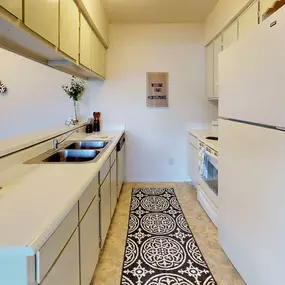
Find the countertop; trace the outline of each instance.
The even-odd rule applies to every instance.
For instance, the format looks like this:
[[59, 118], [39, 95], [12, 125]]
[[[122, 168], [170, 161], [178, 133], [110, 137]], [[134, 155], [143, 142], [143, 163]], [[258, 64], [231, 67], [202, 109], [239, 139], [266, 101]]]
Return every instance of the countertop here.
[[208, 140], [207, 141], [206, 137], [211, 136], [216, 136], [215, 133], [214, 135], [210, 129], [193, 129], [189, 128], [186, 130], [198, 139], [203, 142], [208, 146], [217, 152], [218, 152], [218, 141]]
[[106, 137], [105, 140], [112, 140], [112, 142], [97, 161], [93, 163], [75, 164], [39, 164], [33, 165], [21, 164], [17, 165], [25, 170], [25, 175], [19, 178], [15, 177], [14, 181], [4, 186], [0, 193], [0, 226], [1, 230], [0, 241], [0, 252], [7, 252], [8, 249], [22, 251], [24, 254], [31, 255], [41, 247], [63, 220], [79, 199], [116, 146], [124, 130], [118, 131], [109, 131], [98, 134], [99, 135], [81, 133], [72, 135], [68, 140], [87, 140], [102, 139], [98, 136]]

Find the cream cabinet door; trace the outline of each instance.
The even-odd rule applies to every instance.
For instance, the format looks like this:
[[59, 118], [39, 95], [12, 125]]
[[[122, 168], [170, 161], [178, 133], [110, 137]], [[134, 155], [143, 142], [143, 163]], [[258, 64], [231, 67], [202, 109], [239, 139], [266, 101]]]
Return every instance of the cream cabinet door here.
[[80, 285], [79, 268], [79, 239], [78, 230], [76, 230], [56, 262], [51, 269], [51, 270], [41, 283], [41, 285], [60, 285], [64, 284], [73, 285]]
[[82, 1], [95, 25], [97, 28], [99, 32], [102, 37], [106, 42], [108, 45], [108, 22], [106, 14], [103, 6], [101, 0], [82, 0]]
[[51, 43], [57, 46], [58, 44], [58, 33], [59, 21], [58, 16], [59, 0], [25, 0], [25, 25], [27, 26], [42, 37]]
[[224, 31], [223, 36], [223, 50], [227, 49], [229, 46], [238, 40], [238, 22], [236, 21]]
[[97, 196], [92, 203], [86, 214], [80, 224], [80, 249], [81, 255], [80, 259], [81, 269], [81, 285], [89, 285], [91, 281], [93, 275], [97, 264], [100, 250], [99, 245], [100, 241], [99, 218], [99, 199]]
[[79, 11], [77, 5], [73, 1], [67, 0], [60, 0], [60, 39], [59, 46], [60, 50], [75, 60], [78, 58], [79, 48]]
[[105, 240], [105, 239], [107, 235], [111, 220], [111, 180], [110, 171], [100, 188], [100, 226], [101, 244], [101, 248], [103, 247]]
[[197, 148], [193, 147], [193, 173], [194, 181], [194, 185], [197, 189], [197, 185], [199, 184], [200, 171], [199, 173], [199, 150]]
[[99, 74], [103, 77], [105, 77], [106, 65], [106, 49], [102, 43], [100, 41], [99, 46]]
[[91, 54], [92, 36], [92, 32], [91, 28], [88, 23], [85, 19], [83, 15], [81, 13], [80, 22], [81, 22], [80, 27], [80, 64], [81, 64], [89, 69], [91, 69]]
[[111, 219], [113, 215], [114, 214], [117, 203], [117, 161], [115, 161], [111, 169]]
[[91, 57], [92, 63], [91, 70], [96, 73], [99, 74], [100, 72], [99, 67], [100, 69], [99, 62], [99, 55], [100, 41], [94, 32], [92, 30], [92, 42]]
[[217, 98], [219, 97], [219, 84], [218, 69], [219, 59], [219, 55], [222, 50], [222, 38], [220, 35], [214, 42], [214, 97]]
[[18, 18], [22, 20], [22, 6], [23, 0], [0, 0], [0, 6], [1, 6], [12, 14]]
[[207, 97], [210, 99], [214, 97], [214, 46], [212, 42], [211, 44], [206, 47], [206, 87]]
[[256, 1], [239, 17], [238, 22], [239, 20], [239, 38], [241, 38], [245, 36], [253, 29], [258, 25], [258, 1]]

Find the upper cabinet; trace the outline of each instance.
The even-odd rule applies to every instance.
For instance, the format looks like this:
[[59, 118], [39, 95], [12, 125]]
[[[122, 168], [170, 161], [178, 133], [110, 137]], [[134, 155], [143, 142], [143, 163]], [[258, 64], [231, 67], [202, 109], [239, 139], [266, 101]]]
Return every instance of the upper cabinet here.
[[100, 41], [96, 34], [93, 31], [92, 33], [92, 40], [91, 55], [91, 59], [92, 63], [91, 68], [92, 71], [98, 74], [100, 74], [100, 70], [99, 61], [100, 61], [99, 57]]
[[213, 45], [214, 61], [214, 98], [218, 98], [219, 96], [219, 86], [218, 69], [219, 59], [219, 55], [222, 50], [222, 36], [220, 36], [214, 41]]
[[105, 56], [108, 45], [108, 23], [105, 12], [100, 0], [0, 0], [0, 18], [4, 20], [3, 25], [2, 34], [0, 31], [0, 43], [3, 47], [21, 55], [40, 62], [72, 75], [81, 77], [85, 79], [94, 77], [105, 78]]
[[59, 0], [25, 0], [25, 25], [27, 26], [39, 35], [54, 45], [58, 45], [58, 26], [59, 4]]
[[22, 20], [22, 8], [23, 0], [0, 0], [0, 5], [12, 14], [18, 18]]
[[91, 63], [92, 63], [91, 55], [92, 55], [91, 49], [92, 45], [92, 32], [91, 28], [82, 14], [81, 13], [80, 20], [80, 64], [84, 66], [89, 69], [91, 69], [92, 65]]
[[239, 18], [238, 20], [239, 24], [239, 38], [241, 38], [245, 36], [253, 29], [258, 25], [259, 21], [259, 6], [258, 1], [255, 1]]
[[223, 50], [227, 49], [229, 46], [238, 40], [238, 22], [236, 21], [224, 31], [223, 36]]
[[206, 47], [206, 90], [208, 99], [212, 99], [214, 96], [214, 46], [212, 42], [211, 44]]
[[105, 56], [106, 50], [104, 46], [94, 32], [92, 32], [92, 36], [91, 55], [91, 63], [92, 61], [91, 70], [94, 72], [103, 77], [105, 77]]
[[79, 12], [78, 8], [74, 2], [69, 0], [60, 0], [60, 35], [59, 46], [60, 50], [75, 60], [77, 60], [79, 52]]
[[99, 46], [99, 74], [103, 77], [105, 77], [106, 61], [106, 50], [103, 44], [100, 41]]
[[108, 22], [104, 8], [102, 4], [101, 0], [76, 0], [76, 2], [82, 2], [83, 5], [86, 9], [88, 14], [93, 22], [95, 26], [95, 27], [105, 43], [107, 46], [109, 41], [108, 36]]

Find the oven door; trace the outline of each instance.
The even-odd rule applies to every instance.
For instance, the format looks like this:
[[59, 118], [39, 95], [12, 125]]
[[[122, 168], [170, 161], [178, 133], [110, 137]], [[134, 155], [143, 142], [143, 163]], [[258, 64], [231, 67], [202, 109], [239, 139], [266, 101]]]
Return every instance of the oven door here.
[[217, 207], [218, 203], [218, 157], [208, 151], [205, 151], [204, 159], [203, 164], [203, 171], [201, 172], [201, 176], [200, 183], [203, 189], [207, 195], [216, 205]]

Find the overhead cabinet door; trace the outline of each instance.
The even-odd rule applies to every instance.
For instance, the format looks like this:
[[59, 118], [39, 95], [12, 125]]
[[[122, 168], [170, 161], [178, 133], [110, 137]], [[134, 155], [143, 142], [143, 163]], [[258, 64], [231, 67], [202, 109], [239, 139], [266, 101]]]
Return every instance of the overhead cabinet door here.
[[0, 0], [0, 6], [1, 6], [12, 14], [18, 18], [22, 20], [22, 6], [23, 0]]
[[219, 63], [219, 54], [221, 53], [222, 49], [222, 38], [220, 35], [214, 42], [214, 97], [217, 98], [219, 97], [219, 79], [218, 75], [219, 69], [218, 67]]
[[212, 42], [211, 44], [206, 47], [206, 90], [208, 98], [210, 99], [214, 97], [214, 46]]
[[58, 45], [58, 20], [59, 22], [58, 16], [59, 0], [25, 0], [25, 25], [27, 26], [39, 35], [54, 45]]
[[100, 41], [94, 32], [92, 30], [92, 44], [91, 55], [92, 65], [91, 67], [92, 71], [100, 75], [99, 56]]
[[105, 64], [106, 50], [103, 44], [100, 41], [99, 46], [99, 74], [103, 77], [105, 77]]
[[104, 8], [101, 0], [82, 0], [83, 3], [89, 15], [93, 21], [100, 34], [107, 44], [108, 44], [108, 23]]
[[80, 22], [81, 22], [80, 27], [80, 64], [81, 64], [89, 69], [91, 69], [91, 56], [92, 36], [92, 32], [91, 28], [86, 20], [82, 14], [81, 13]]
[[76, 4], [72, 1], [68, 0], [61, 0], [60, 3], [60, 41], [59, 46], [61, 51], [62, 51], [75, 60], [77, 59], [79, 50], [79, 11]]
[[241, 15], [238, 21], [239, 21], [239, 38], [241, 38], [245, 36], [258, 25], [258, 1], [256, 1]]
[[223, 34], [223, 50], [227, 49], [228, 47], [238, 40], [238, 22], [235, 22], [225, 30]]

